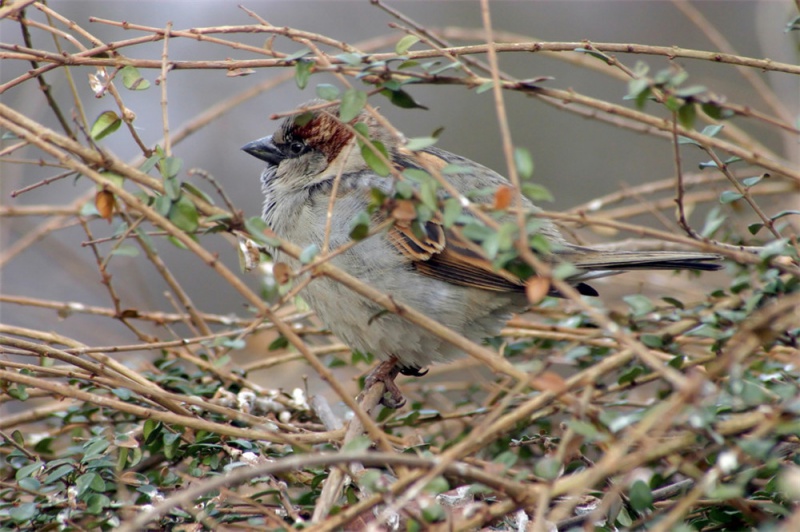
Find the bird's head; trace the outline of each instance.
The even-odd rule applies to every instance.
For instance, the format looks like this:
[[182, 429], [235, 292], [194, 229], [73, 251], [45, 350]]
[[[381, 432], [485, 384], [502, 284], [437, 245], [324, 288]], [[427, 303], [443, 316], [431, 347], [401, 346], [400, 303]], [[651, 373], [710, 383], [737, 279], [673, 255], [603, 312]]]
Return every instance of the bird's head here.
[[273, 134], [246, 144], [241, 149], [268, 164], [264, 179], [274, 180], [281, 186], [299, 189], [332, 179], [338, 174], [350, 175], [369, 169], [360, 152], [353, 126], [359, 122], [366, 123], [371, 140], [380, 140], [390, 153], [397, 142], [393, 135], [380, 125], [373, 115], [365, 110], [345, 124], [339, 119], [339, 106], [319, 107], [327, 103], [321, 100], [313, 100], [299, 107], [293, 115], [284, 119]]

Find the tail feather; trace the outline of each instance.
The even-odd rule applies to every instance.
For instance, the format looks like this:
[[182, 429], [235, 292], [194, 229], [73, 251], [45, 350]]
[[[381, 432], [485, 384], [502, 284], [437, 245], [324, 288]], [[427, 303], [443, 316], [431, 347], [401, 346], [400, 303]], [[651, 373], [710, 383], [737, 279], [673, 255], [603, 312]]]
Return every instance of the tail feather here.
[[683, 269], [705, 271], [719, 270], [722, 266], [718, 262], [722, 259], [718, 255], [693, 252], [653, 251], [621, 251], [607, 252], [591, 250], [593, 251], [586, 253], [564, 255], [563, 258], [582, 270], [617, 270], [621, 271], [636, 270], [668, 270]]
[[[584, 282], [599, 278], [616, 275], [626, 271], [639, 270], [683, 270], [714, 271], [723, 268], [719, 261], [723, 258], [714, 254], [686, 251], [606, 251], [583, 247], [571, 247], [557, 253], [559, 258], [574, 265], [579, 270], [574, 275], [567, 279], [581, 294], [591, 296], [598, 296], [597, 290]], [[560, 296], [557, 292], [551, 295]]]

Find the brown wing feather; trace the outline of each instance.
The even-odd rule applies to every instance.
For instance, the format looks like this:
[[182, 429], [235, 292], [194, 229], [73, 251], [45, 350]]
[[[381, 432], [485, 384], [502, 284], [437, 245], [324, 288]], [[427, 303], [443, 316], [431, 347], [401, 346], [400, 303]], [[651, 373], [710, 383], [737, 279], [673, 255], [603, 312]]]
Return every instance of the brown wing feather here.
[[456, 233], [445, 228], [437, 221], [429, 221], [424, 226], [425, 235], [421, 238], [409, 227], [397, 224], [389, 230], [389, 240], [401, 254], [410, 260], [413, 267], [423, 274], [453, 284], [501, 292], [524, 291], [524, 281], [504, 270], [495, 270], [489, 261], [470, 249]]

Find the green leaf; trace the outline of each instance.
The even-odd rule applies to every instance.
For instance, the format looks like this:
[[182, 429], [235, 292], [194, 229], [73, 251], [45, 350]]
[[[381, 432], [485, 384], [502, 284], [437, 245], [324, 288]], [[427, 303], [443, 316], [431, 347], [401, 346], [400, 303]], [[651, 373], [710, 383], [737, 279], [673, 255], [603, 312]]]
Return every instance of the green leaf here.
[[669, 95], [663, 103], [668, 110], [672, 112], [678, 111], [681, 106], [683, 102], [679, 99], [672, 95]]
[[299, 89], [304, 89], [307, 85], [312, 69], [315, 65], [315, 62], [305, 59], [299, 59], [295, 66], [295, 80]]
[[785, 216], [792, 215], [800, 215], [800, 210], [783, 210], [776, 214], [771, 217], [771, 220], [776, 220]]
[[26, 490], [36, 491], [40, 490], [41, 486], [41, 482], [34, 478], [30, 477], [22, 478], [18, 483], [19, 487]]
[[268, 345], [268, 351], [274, 351], [288, 347], [290, 343], [288, 339], [281, 335], [279, 336]]
[[148, 173], [161, 159], [161, 156], [157, 153], [155, 153], [147, 159], [140, 165], [139, 170], [144, 173]]
[[559, 477], [562, 467], [561, 462], [554, 458], [549, 456], [545, 456], [536, 462], [534, 466], [534, 473], [536, 476], [545, 480], [554, 480]]
[[368, 450], [372, 445], [372, 440], [368, 436], [364, 435], [360, 435], [347, 443], [342, 447], [342, 452], [360, 452]]
[[15, 387], [8, 388], [7, 393], [12, 397], [20, 401], [26, 401], [29, 399], [29, 395], [27, 391], [27, 386], [20, 384]]
[[433, 181], [432, 177], [427, 171], [415, 168], [407, 168], [402, 173], [403, 177], [407, 178], [412, 181], [421, 184], [429, 183]]
[[517, 238], [518, 230], [517, 224], [509, 221], [502, 224], [497, 231], [498, 239], [498, 243], [500, 251], [508, 251], [513, 248], [515, 239]]
[[84, 447], [83, 454], [80, 461], [83, 463], [103, 455], [104, 451], [107, 450], [110, 445], [110, 441], [103, 439], [98, 439], [100, 440], [91, 441]]
[[742, 183], [748, 188], [753, 186], [757, 184], [762, 180], [763, 180], [765, 176], [763, 175], [758, 175], [760, 176], [756, 176], [742, 179]]
[[693, 85], [678, 89], [675, 93], [678, 97], [686, 99], [707, 92], [707, 88], [702, 85]]
[[476, 88], [476, 94], [481, 94], [487, 91], [492, 89], [494, 85], [494, 81], [487, 81]]
[[370, 215], [365, 211], [360, 211], [351, 221], [351, 229], [349, 233], [350, 238], [357, 241], [365, 238], [369, 235], [370, 221]]
[[751, 235], [755, 235], [764, 227], [764, 223], [755, 223], [748, 225], [748, 231], [749, 231]]
[[514, 161], [519, 174], [525, 179], [532, 177], [534, 170], [534, 163], [529, 151], [526, 148], [518, 147], [514, 149]]
[[635, 102], [638, 109], [643, 109], [647, 101], [652, 95], [652, 89], [648, 86], [645, 90], [641, 91], [637, 96]]
[[710, 210], [706, 217], [703, 229], [700, 234], [706, 238], [710, 238], [722, 225], [727, 217], [721, 214], [721, 209], [717, 206], [716, 206]]
[[650, 80], [645, 77], [638, 77], [633, 79], [628, 82], [628, 91], [627, 96], [630, 98], [638, 99], [643, 92], [649, 93], [650, 89]]
[[366, 92], [351, 88], [346, 90], [342, 97], [339, 114], [342, 121], [346, 123], [356, 118], [364, 107], [367, 101], [367, 96]]
[[181, 195], [181, 184], [176, 178], [172, 177], [164, 179], [164, 183], [165, 195], [172, 201], [176, 201]]
[[428, 180], [421, 185], [420, 190], [420, 196], [424, 205], [434, 212], [438, 210], [438, 203], [437, 192], [439, 185], [435, 180]]
[[78, 477], [75, 482], [75, 486], [77, 490], [77, 496], [79, 499], [90, 490], [97, 492], [101, 492], [106, 488], [105, 483], [98, 473], [88, 472]]
[[514, 466], [517, 461], [518, 461], [519, 457], [516, 453], [509, 451], [504, 451], [494, 458], [492, 462], [503, 465], [505, 470], [507, 470]]
[[437, 75], [442, 73], [448, 70], [458, 70], [462, 68], [462, 63], [458, 61], [454, 61], [446, 64], [438, 68], [434, 69], [430, 69], [429, 72], [432, 75]]
[[[214, 201], [210, 196], [200, 189], [191, 183], [187, 182], [182, 182], [181, 187], [182, 189], [214, 206]], [[213, 219], [220, 220], [220, 219], [225, 220], [230, 219], [230, 215], [218, 214], [219, 215], [214, 215], [208, 218], [209, 222]]]
[[675, 298], [666, 296], [667, 297], [662, 297], [661, 299], [667, 303], [679, 309], [684, 309], [685, 307], [683, 303], [679, 300]]
[[87, 513], [94, 515], [98, 515], [102, 513], [111, 505], [111, 501], [108, 496], [100, 493], [94, 493], [88, 497], [86, 502], [87, 504], [86, 509]]
[[145, 443], [149, 443], [150, 438], [151, 434], [155, 435], [161, 430], [162, 426], [160, 422], [150, 419], [145, 421], [143, 428], [143, 437]]
[[708, 125], [700, 132], [704, 135], [711, 137], [715, 136], [723, 129], [724, 125]]
[[124, 401], [130, 400], [133, 395], [132, 391], [126, 388], [120, 388], [115, 388], [110, 391], [115, 395], [115, 396]]
[[121, 126], [122, 121], [118, 115], [113, 111], [108, 110], [100, 114], [92, 125], [90, 131], [91, 138], [95, 140], [100, 140], [114, 132]]
[[551, 273], [554, 278], [563, 280], [567, 279], [581, 272], [574, 264], [567, 262], [560, 262], [553, 268]]
[[443, 216], [443, 223], [446, 228], [452, 227], [461, 213], [462, 209], [460, 201], [456, 198], [449, 198], [444, 201]]
[[435, 502], [421, 509], [421, 513], [423, 520], [427, 523], [433, 523], [443, 521], [447, 518], [447, 514], [443, 507], [438, 503]]
[[462, 173], [470, 171], [468, 167], [462, 165], [452, 164], [448, 164], [441, 170], [442, 174], [449, 175], [453, 175]]
[[71, 473], [75, 470], [75, 466], [72, 464], [64, 464], [59, 466], [49, 473], [44, 480], [44, 484], [51, 484], [59, 480], [67, 475]]
[[521, 186], [521, 190], [524, 196], [533, 201], [546, 201], [550, 202], [554, 201], [552, 194], [544, 187], [540, 185], [531, 183], [523, 183]]
[[40, 511], [38, 505], [32, 502], [25, 502], [27, 503], [22, 503], [17, 506], [13, 506], [7, 510], [10, 518], [17, 523], [26, 523], [31, 521]]
[[633, 523], [633, 520], [626, 508], [623, 505], [618, 512], [615, 523], [627, 530]]
[[696, 116], [696, 107], [694, 103], [687, 103], [679, 108], [678, 113], [678, 120], [681, 125], [682, 126], [687, 129], [693, 129], [694, 123]]
[[409, 61], [404, 61], [399, 65], [396, 68], [399, 70], [415, 67], [419, 66], [419, 62], [415, 60], [407, 60]]
[[485, 239], [496, 233], [480, 221], [471, 219], [462, 229], [462, 233], [464, 237], [477, 242], [481, 242]]
[[612, 59], [607, 55], [597, 50], [584, 48], [585, 47], [579, 47], [574, 49], [575, 52], [581, 52], [591, 56], [602, 61], [607, 64], [612, 64]]
[[128, 90], [147, 90], [150, 86], [150, 82], [142, 77], [138, 69], [133, 66], [129, 65], [122, 68], [120, 72], [123, 84]]
[[177, 157], [166, 157], [159, 163], [159, 169], [162, 176], [166, 179], [174, 177], [178, 175], [182, 167], [183, 163], [182, 159]]
[[626, 295], [622, 298], [632, 310], [634, 316], [642, 316], [654, 310], [654, 305], [647, 297], [638, 294]]
[[316, 88], [316, 93], [319, 98], [329, 101], [332, 101], [338, 98], [340, 93], [339, 89], [335, 86], [330, 84], [319, 84]]
[[653, 496], [650, 487], [643, 480], [637, 480], [630, 486], [629, 494], [631, 505], [637, 512], [641, 512], [650, 508], [653, 503]]
[[319, 247], [315, 244], [311, 244], [302, 250], [299, 259], [302, 264], [308, 264], [318, 255], [319, 251]]
[[171, 459], [175, 458], [179, 449], [180, 443], [181, 433], [177, 432], [165, 432], [163, 435], [163, 449], [164, 455], [167, 459]]
[[378, 140], [366, 142], [359, 140], [360, 150], [362, 157], [368, 166], [379, 175], [384, 177], [390, 175], [390, 166], [374, 151], [377, 150], [387, 160], [389, 159], [389, 155], [383, 143]]
[[497, 256], [500, 247], [499, 236], [498, 234], [493, 232], [493, 233], [484, 238], [482, 243], [482, 247], [488, 259], [493, 260]]
[[427, 110], [427, 107], [416, 102], [410, 94], [400, 89], [393, 90], [389, 89], [385, 89], [380, 91], [382, 95], [388, 98], [392, 104], [398, 107], [408, 109], [418, 108]]
[[443, 493], [449, 490], [450, 486], [446, 479], [441, 476], [437, 476], [430, 481], [424, 488], [425, 492], [435, 495]]
[[199, 215], [195, 205], [186, 196], [181, 196], [178, 200], [173, 203], [168, 215], [168, 219], [179, 228], [188, 233], [194, 232], [199, 227]]
[[24, 478], [30, 477], [36, 475], [41, 471], [44, 466], [43, 462], [38, 461], [33, 463], [29, 464], [18, 469], [15, 474], [15, 479], [18, 481]]
[[719, 199], [720, 203], [726, 204], [731, 203], [740, 199], [744, 196], [740, 192], [727, 190], [722, 192]]
[[714, 102], [708, 102], [700, 105], [702, 109], [710, 118], [717, 120], [722, 120], [730, 118], [736, 114], [732, 110], [723, 108], [718, 103]]
[[412, 46], [420, 40], [419, 38], [413, 35], [406, 35], [397, 42], [395, 49], [396, 55], [405, 55], [410, 48]]
[[280, 245], [280, 241], [278, 239], [266, 236], [265, 233], [268, 229], [266, 222], [264, 222], [262, 218], [258, 216], [254, 216], [245, 220], [244, 223], [245, 228], [254, 241], [262, 245], [266, 245], [272, 247], [276, 247]]
[[353, 53], [344, 53], [333, 56], [337, 59], [352, 66], [357, 66], [361, 64], [363, 58], [361, 55]]
[[589, 441], [601, 441], [605, 439], [605, 435], [599, 431], [595, 425], [589, 422], [575, 419], [566, 422], [568, 427], [578, 434], [584, 437]]
[[422, 150], [435, 144], [437, 140], [435, 137], [415, 137], [407, 140], [406, 147], [407, 148], [412, 151], [417, 151]]
[[288, 62], [294, 61], [303, 57], [311, 53], [310, 49], [304, 47], [296, 52], [289, 55], [281, 59], [283, 60], [281, 61]]
[[395, 197], [403, 199], [409, 199], [413, 197], [414, 193], [414, 188], [409, 182], [405, 181], [398, 181], [395, 185], [395, 190], [396, 192]]
[[662, 348], [664, 344], [662, 336], [651, 334], [643, 334], [640, 338], [641, 342], [646, 346], [652, 348]]

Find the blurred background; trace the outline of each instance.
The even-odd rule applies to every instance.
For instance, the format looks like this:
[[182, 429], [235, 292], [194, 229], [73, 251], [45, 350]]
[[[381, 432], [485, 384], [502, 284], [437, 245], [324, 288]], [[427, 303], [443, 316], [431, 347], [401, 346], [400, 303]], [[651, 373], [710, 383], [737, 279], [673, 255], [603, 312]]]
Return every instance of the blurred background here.
[[[556, 201], [546, 208], [565, 209], [631, 185], [667, 178], [675, 173], [671, 143], [565, 113], [521, 94], [506, 94], [514, 143], [528, 148], [535, 162], [535, 181], [552, 191]], [[532, 41], [581, 41], [633, 43], [717, 50], [708, 35], [671, 1], [590, 1], [491, 1], [493, 28]], [[312, 97], [318, 83], [337, 83], [334, 78], [315, 74], [303, 92], [291, 80], [242, 104], [173, 147], [174, 155], [183, 159], [184, 169], [201, 168], [215, 176], [238, 207], [250, 216], [260, 213], [259, 175], [263, 164], [239, 150], [244, 143], [273, 132], [270, 114], [289, 110]], [[443, 126], [439, 146], [503, 172], [505, 167], [491, 92], [477, 94], [462, 87], [410, 87], [411, 96], [430, 110], [400, 110], [381, 97], [372, 99], [407, 137], [424, 136]], [[0, 293], [109, 307], [109, 296], [100, 279], [83, 230], [73, 226], [50, 234], [1, 266]], [[54, 1], [50, 6], [108, 43], [146, 34], [88, 20], [93, 17], [163, 28], [170, 21], [174, 29], [258, 23], [232, 1]], [[696, 2], [691, 4], [741, 55], [797, 63], [797, 34], [784, 32], [786, 24], [796, 13], [793, 1]], [[387, 26], [395, 19], [367, 1], [249, 1], [243, 4], [274, 25], [307, 30], [352, 44], [394, 34], [384, 51], [391, 51], [402, 33]], [[168, 76], [169, 122], [173, 131], [216, 104], [286, 71], [282, 69], [261, 69], [248, 76], [228, 77], [224, 70], [175, 70]], [[628, 90], [625, 83], [541, 54], [505, 53], [500, 56], [501, 68], [517, 78], [554, 77], [546, 86], [568, 89], [619, 104]], [[130, 332], [106, 318], [99, 327], [93, 317], [77, 313], [65, 319], [51, 310], [0, 303], [0, 322], [65, 333], [91, 345], [111, 345], [130, 342]], [[163, 244], [159, 250], [200, 310], [246, 315], [241, 298], [188, 252]], [[87, 179], [65, 179], [11, 199], [10, 193], [54, 174], [52, 169], [5, 163], [0, 170], [0, 202], [6, 206], [65, 204], [94, 187]], [[117, 256], [111, 266], [125, 308], [172, 309], [163, 295], [166, 286], [148, 261]], [[766, 104], [732, 67], [680, 59], [676, 61], [690, 73], [689, 84], [700, 84], [734, 102], [770, 112]], [[388, 3], [429, 28], [481, 28], [480, 4], [475, 1], [419, 2]], [[137, 115], [135, 124], [144, 142], [151, 145], [162, 137], [160, 87], [152, 86], [148, 91], [124, 93], [125, 102]], [[253, 59], [254, 54], [187, 39], [171, 39], [168, 53], [172, 60]], [[2, 93], [2, 102], [58, 130], [42, 95], [31, 82]], [[796, 140], [750, 121], [745, 125], [763, 144], [794, 163], [800, 162]], [[2, 218], [0, 253], [6, 253], [42, 223], [41, 217]], [[784, 106], [797, 118], [800, 92], [796, 75], [762, 75]], [[94, 67], [72, 69], [90, 119], [115, 106], [109, 97], [94, 99], [87, 80]], [[107, 149], [130, 161], [139, 155], [123, 130], [101, 141]], [[68, 83], [59, 69], [47, 78], [67, 114], [72, 112]], [[229, 267], [238, 272], [236, 250], [227, 242], [218, 238], [207, 243]], [[653, 73], [669, 66], [666, 57], [617, 55], [629, 68], [644, 60]], [[161, 59], [162, 41], [122, 50], [139, 58]], [[28, 63], [5, 60], [0, 67], [0, 81], [6, 82], [26, 72]], [[0, 24], [3, 43], [22, 43], [19, 25], [4, 20]], [[684, 167], [694, 172], [697, 162], [708, 158], [696, 150], [684, 149]], [[237, 35], [233, 38], [260, 47], [267, 41], [265, 34]], [[289, 53], [300, 47], [279, 37], [274, 48]], [[52, 48], [52, 40], [40, 32], [33, 35], [36, 46]], [[94, 221], [97, 236], [106, 236], [113, 230], [102, 221]], [[259, 286], [262, 280], [253, 274], [242, 274], [250, 285]], [[143, 70], [144, 77], [152, 82], [159, 72]], [[35, 9], [28, 9], [29, 18], [43, 19]], [[192, 180], [208, 192], [207, 183]], [[24, 157], [40, 157], [32, 149]]]

